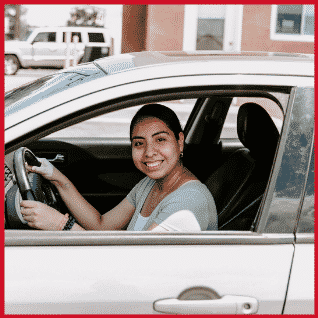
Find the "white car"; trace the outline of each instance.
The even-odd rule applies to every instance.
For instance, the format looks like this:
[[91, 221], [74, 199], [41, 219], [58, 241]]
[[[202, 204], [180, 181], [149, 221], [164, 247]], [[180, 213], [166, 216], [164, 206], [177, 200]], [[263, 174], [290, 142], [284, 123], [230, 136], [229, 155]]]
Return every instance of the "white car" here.
[[[5, 314], [314, 314], [314, 64], [312, 56], [249, 52], [236, 53], [140, 52], [105, 58], [48, 76], [5, 94]], [[34, 174], [25, 174], [23, 162], [32, 160], [29, 149], [38, 157], [47, 157], [72, 181], [84, 197], [102, 213], [107, 212], [123, 199], [143, 176], [132, 162], [129, 135], [129, 122], [138, 108], [147, 103], [162, 103], [174, 109], [184, 125], [185, 140], [184, 163], [210, 190], [216, 202], [219, 227], [217, 231], [155, 233], [122, 231], [40, 231], [29, 228], [21, 216], [19, 204], [21, 197], [36, 198], [56, 207], [64, 214], [68, 211], [53, 187]]]
[[[5, 41], [5, 75], [15, 75], [20, 68], [35, 67], [48, 67], [64, 68], [67, 57], [67, 33], [70, 33], [70, 42], [69, 52], [71, 58], [79, 62], [85, 58], [85, 46], [92, 47], [98, 47], [100, 50], [98, 58], [109, 54], [111, 43], [111, 38], [108, 30], [104, 28], [88, 27], [44, 27], [34, 29], [32, 33], [23, 41]], [[77, 45], [75, 42], [75, 35], [77, 38]]]

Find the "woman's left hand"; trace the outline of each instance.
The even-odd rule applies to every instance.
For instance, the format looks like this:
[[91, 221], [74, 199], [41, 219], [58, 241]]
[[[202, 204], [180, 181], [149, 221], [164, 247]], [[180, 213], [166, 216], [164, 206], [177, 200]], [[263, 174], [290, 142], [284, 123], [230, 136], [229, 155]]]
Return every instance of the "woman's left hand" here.
[[61, 230], [63, 227], [64, 220], [66, 224], [67, 218], [62, 214], [53, 208], [43, 203], [36, 201], [23, 200], [20, 205], [21, 207], [21, 213], [23, 217], [28, 223], [29, 226], [35, 228], [43, 230], [49, 230], [54, 231]]

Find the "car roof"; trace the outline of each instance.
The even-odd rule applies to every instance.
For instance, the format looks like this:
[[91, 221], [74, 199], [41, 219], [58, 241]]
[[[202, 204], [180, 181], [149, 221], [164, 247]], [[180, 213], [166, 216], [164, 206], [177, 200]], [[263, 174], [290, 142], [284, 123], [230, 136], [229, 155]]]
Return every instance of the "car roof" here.
[[[112, 74], [137, 68], [147, 68], [162, 65], [180, 65], [180, 76], [185, 70], [183, 64], [196, 63], [198, 74], [204, 72], [218, 74], [262, 74], [275, 75], [298, 76], [314, 76], [314, 55], [308, 54], [287, 53], [267, 52], [230, 52], [208, 51], [145, 51], [124, 54], [95, 60], [94, 64], [103, 70], [108, 74]], [[124, 61], [127, 63], [121, 63], [120, 68], [111, 66]], [[113, 58], [114, 64], [111, 62]]]

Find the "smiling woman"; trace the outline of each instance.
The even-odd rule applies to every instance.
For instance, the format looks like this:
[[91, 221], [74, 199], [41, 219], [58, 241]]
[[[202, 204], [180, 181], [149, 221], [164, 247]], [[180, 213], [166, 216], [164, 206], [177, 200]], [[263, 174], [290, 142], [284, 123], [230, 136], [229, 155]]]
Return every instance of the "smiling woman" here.
[[132, 155], [135, 166], [147, 176], [137, 184], [126, 198], [137, 208], [127, 230], [143, 230], [148, 229], [156, 231], [193, 231], [210, 229], [217, 230], [217, 224], [216, 207], [212, 196], [208, 190], [188, 169], [183, 166], [182, 160], [184, 144], [184, 137], [179, 120], [174, 112], [168, 107], [157, 104], [149, 104], [140, 109], [132, 120], [130, 130], [130, 136], [132, 143]]
[[41, 202], [21, 201], [21, 212], [28, 225], [37, 229], [50, 230], [120, 230], [128, 226], [127, 230], [137, 231], [142, 230], [150, 230], [159, 232], [172, 231], [188, 231], [217, 230], [217, 216], [215, 202], [207, 187], [202, 183], [183, 165], [182, 160], [184, 144], [184, 135], [177, 115], [168, 107], [158, 104], [149, 104], [138, 110], [131, 123], [130, 134], [132, 146], [132, 156], [135, 167], [146, 175], [130, 192], [125, 199], [109, 212], [102, 215], [90, 204], [85, 200], [68, 178], [57, 169], [46, 159], [40, 159], [41, 167], [25, 165], [28, 170], [40, 174], [55, 185], [59, 193], [72, 215], [64, 215]]

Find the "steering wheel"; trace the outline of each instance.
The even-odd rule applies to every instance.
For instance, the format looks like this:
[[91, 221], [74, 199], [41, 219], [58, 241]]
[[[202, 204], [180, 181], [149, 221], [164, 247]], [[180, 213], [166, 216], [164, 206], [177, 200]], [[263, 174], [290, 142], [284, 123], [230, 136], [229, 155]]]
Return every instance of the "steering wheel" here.
[[8, 192], [6, 199], [6, 209], [9, 228], [18, 228], [31, 229], [23, 218], [20, 207], [21, 200], [30, 200], [42, 202], [50, 206], [59, 211], [60, 211], [60, 198], [56, 196], [53, 186], [48, 180], [44, 179], [41, 175], [34, 173], [27, 174], [25, 163], [26, 162], [31, 166], [41, 166], [41, 162], [37, 158], [32, 152], [31, 150], [25, 147], [22, 147], [14, 152], [13, 164], [14, 172], [16, 179], [16, 186], [11, 188]]

